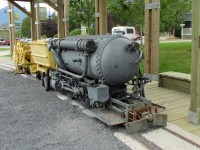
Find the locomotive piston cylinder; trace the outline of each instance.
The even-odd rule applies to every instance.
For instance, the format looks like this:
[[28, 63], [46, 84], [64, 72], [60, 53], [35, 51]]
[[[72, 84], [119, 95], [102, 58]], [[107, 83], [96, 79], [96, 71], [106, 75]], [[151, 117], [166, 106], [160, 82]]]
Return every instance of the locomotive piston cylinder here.
[[86, 39], [72, 40], [74, 39], [70, 40], [61, 39], [59, 40], [52, 41], [52, 46], [55, 48], [64, 49], [71, 50], [82, 51], [86, 51], [90, 52], [95, 51], [96, 47], [96, 46], [95, 42], [91, 39]]

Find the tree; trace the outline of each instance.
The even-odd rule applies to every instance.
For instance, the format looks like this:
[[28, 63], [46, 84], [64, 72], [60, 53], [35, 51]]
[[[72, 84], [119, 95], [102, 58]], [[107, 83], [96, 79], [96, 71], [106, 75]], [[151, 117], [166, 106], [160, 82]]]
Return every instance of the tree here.
[[44, 35], [45, 35], [49, 38], [53, 38], [57, 33], [57, 25], [56, 21], [51, 18], [49, 18], [41, 24], [41, 34]]
[[69, 1], [69, 16], [70, 20], [68, 21], [70, 21], [69, 26], [69, 30], [71, 31], [78, 28], [80, 29], [81, 25], [81, 17], [79, 13], [80, 11], [80, 2], [79, 0], [75, 0], [73, 1]]
[[[56, 23], [58, 19], [56, 18], [58, 18], [55, 12], [53, 12], [53, 14], [51, 16], [52, 19], [55, 20]], [[49, 15], [49, 17], [50, 17], [50, 16]]]
[[180, 29], [180, 24], [183, 23], [184, 16], [184, 12], [185, 13], [191, 10], [191, 0], [162, 0], [161, 3], [161, 11], [160, 18], [161, 22], [160, 27], [161, 32], [168, 31], [168, 32], [172, 32], [173, 29]]
[[116, 25], [119, 24], [123, 26], [136, 26], [134, 27], [139, 28], [144, 22], [144, 0], [135, 0], [133, 4], [124, 4], [125, 0], [108, 0], [108, 10], [112, 17]]
[[84, 12], [82, 14], [81, 20], [83, 25], [87, 26], [88, 32], [88, 34], [90, 34], [93, 32], [89, 30], [92, 29], [90, 28], [94, 26], [95, 17], [94, 12], [95, 14], [95, 6], [94, 8], [95, 4], [95, 0], [85, 0], [87, 1], [83, 1], [81, 4], [82, 6], [82, 10], [80, 11]]
[[16, 30], [15, 35], [15, 37], [21, 37], [21, 30]]
[[81, 24], [87, 26], [87, 29], [89, 29], [94, 26], [95, 14], [95, 3], [94, 5], [95, 0], [72, 0], [74, 1], [70, 1], [69, 6], [69, 10], [70, 26], [70, 31], [71, 31], [78, 28], [80, 29], [81, 28]]
[[[138, 28], [141, 24], [144, 24], [144, 0], [134, 0], [134, 4], [124, 4], [125, 0], [108, 0], [108, 10], [113, 17], [112, 18], [116, 24], [118, 24], [127, 26], [134, 26]], [[180, 23], [182, 23], [183, 19], [183, 14], [191, 10], [191, 0], [161, 0], [161, 9], [160, 22], [161, 22], [160, 26], [161, 31], [172, 31], [172, 29], [175, 29], [180, 28]]]
[[23, 19], [22, 23], [20, 29], [21, 27], [21, 36], [26, 38], [30, 38], [31, 36], [31, 30], [30, 19], [31, 18], [27, 17]]

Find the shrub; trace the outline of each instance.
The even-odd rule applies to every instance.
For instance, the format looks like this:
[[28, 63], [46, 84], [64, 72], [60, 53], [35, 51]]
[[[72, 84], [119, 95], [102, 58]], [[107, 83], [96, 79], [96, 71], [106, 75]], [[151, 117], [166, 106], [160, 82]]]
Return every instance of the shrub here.
[[81, 29], [76, 29], [72, 31], [69, 33], [70, 36], [74, 36], [81, 35]]
[[[90, 35], [95, 35], [95, 28], [91, 27], [89, 28], [87, 28], [87, 33], [90, 33], [88, 34]], [[90, 32], [88, 32], [88, 31], [89, 31]]]

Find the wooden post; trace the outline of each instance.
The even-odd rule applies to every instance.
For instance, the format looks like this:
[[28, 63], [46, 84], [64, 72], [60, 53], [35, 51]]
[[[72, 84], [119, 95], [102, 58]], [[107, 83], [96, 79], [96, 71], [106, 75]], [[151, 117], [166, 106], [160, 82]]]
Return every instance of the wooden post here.
[[96, 35], [99, 35], [100, 31], [99, 30], [99, 21], [100, 17], [99, 10], [99, 0], [95, 0], [95, 31]]
[[107, 0], [96, 0], [95, 3], [95, 27], [96, 35], [100, 35], [107, 34], [107, 6], [106, 8], [107, 4]]
[[159, 43], [160, 17], [160, 0], [145, 0], [145, 36], [144, 55], [144, 75], [152, 80], [158, 80], [159, 66]]
[[69, 4], [69, 0], [64, 0], [64, 20], [63, 18], [64, 22], [65, 32], [65, 37], [69, 35], [69, 6], [68, 8]]
[[37, 36], [37, 40], [41, 39], [41, 28], [40, 24], [41, 26], [40, 19], [40, 6], [38, 1], [35, 6], [36, 12], [36, 22], [35, 23], [36, 27], [36, 31], [37, 35], [35, 36]]
[[33, 0], [30, 2], [31, 14], [31, 36], [33, 41], [37, 39], [36, 36], [36, 27], [35, 26], [36, 16], [35, 7], [34, 9], [35, 1]]
[[9, 11], [8, 9], [9, 15], [9, 30], [10, 44], [10, 51], [11, 57], [12, 59], [14, 49], [15, 37], [15, 29], [14, 14], [14, 8], [13, 3], [12, 5], [9, 1]]
[[200, 122], [200, 11], [199, 13], [200, 5], [200, 1], [198, 0], [193, 0], [192, 3], [192, 53], [191, 72], [191, 100], [188, 118], [190, 122], [192, 122], [196, 124], [199, 124]]
[[65, 30], [64, 24], [63, 21], [64, 15], [64, 11], [63, 0], [57, 0], [58, 14], [58, 38], [64, 38], [65, 34], [64, 30]]

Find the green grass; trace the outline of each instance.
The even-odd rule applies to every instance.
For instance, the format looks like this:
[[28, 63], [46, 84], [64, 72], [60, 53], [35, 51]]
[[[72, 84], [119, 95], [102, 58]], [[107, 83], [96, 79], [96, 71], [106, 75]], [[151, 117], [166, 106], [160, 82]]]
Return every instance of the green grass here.
[[[172, 71], [186, 73], [191, 73], [191, 42], [178, 42], [176, 43], [160, 43], [160, 65], [159, 72], [163, 72]], [[142, 62], [141, 67], [142, 73], [143, 71], [144, 65]], [[0, 48], [0, 52], [2, 50], [7, 50], [10, 48], [4, 49], [6, 48]], [[10, 55], [7, 55], [3, 57], [10, 57]]]
[[160, 46], [160, 72], [172, 71], [186, 73], [191, 73], [191, 42], [182, 43], [184, 42], [180, 43], [161, 43]]
[[0, 51], [9, 50], [11, 49], [9, 48], [0, 48]]
[[[159, 72], [175, 71], [176, 72], [186, 73], [190, 74], [191, 72], [191, 49], [192, 43], [190, 42], [181, 42], [177, 43], [160, 43], [160, 63]], [[143, 72], [143, 67], [144, 65], [143, 62], [141, 65], [142, 69], [141, 69]]]
[[7, 54], [9, 55], [0, 56], [1, 57], [10, 57], [10, 54]]

